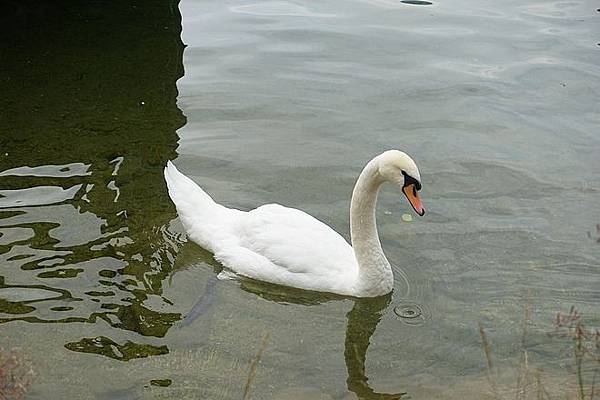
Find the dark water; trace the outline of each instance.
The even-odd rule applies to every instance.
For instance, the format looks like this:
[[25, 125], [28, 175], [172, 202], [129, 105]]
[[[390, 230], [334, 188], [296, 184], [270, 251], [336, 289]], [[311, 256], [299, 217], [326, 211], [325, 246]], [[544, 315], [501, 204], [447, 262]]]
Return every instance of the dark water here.
[[[534, 387], [536, 372], [553, 395], [577, 396], [579, 375], [588, 390], [596, 364], [586, 356], [581, 374], [573, 363], [571, 338], [552, 335], [554, 314], [576, 305], [590, 329], [600, 324], [600, 174], [599, 99], [600, 89], [599, 15], [593, 2], [506, 3], [357, 1], [227, 3], [189, 0], [136, 2], [2, 2], [0, 11], [0, 346], [21, 348], [36, 372], [29, 398], [125, 399], [138, 398], [242, 398], [257, 353], [261, 358], [250, 386], [253, 399], [495, 398], [488, 376], [477, 322], [483, 325], [493, 348], [495, 384], [503, 396], [514, 397], [525, 352], [531, 366], [524, 379]], [[225, 204], [246, 209], [272, 201], [308, 210], [347, 237], [349, 195], [358, 170], [375, 153], [395, 146], [414, 154], [422, 170], [427, 218], [402, 221], [401, 214], [410, 212], [391, 189], [382, 194], [378, 215], [385, 252], [396, 267], [396, 289], [391, 296], [361, 301], [249, 282], [213, 281], [220, 267], [204, 250], [187, 242], [163, 183], [162, 167], [170, 159]], [[269, 339], [262, 353], [258, 352], [265, 334]], [[536, 396], [533, 388], [520, 398]]]

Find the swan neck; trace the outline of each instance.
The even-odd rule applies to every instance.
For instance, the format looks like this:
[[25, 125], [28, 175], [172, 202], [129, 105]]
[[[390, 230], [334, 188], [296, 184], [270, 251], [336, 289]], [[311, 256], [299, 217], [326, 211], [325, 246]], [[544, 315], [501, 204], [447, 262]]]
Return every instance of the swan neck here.
[[378, 296], [390, 292], [393, 287], [393, 274], [389, 263], [383, 252], [378, 234], [376, 220], [376, 205], [379, 190], [384, 181], [379, 172], [378, 161], [377, 157], [365, 166], [358, 179], [352, 195], [350, 215], [351, 229], [351, 240], [358, 266], [357, 290], [364, 296]]

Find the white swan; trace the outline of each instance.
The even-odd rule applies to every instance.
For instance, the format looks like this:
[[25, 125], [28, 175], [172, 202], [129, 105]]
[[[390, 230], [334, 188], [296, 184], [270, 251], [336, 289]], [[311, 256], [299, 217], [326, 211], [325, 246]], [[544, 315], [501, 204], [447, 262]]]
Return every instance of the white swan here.
[[328, 292], [359, 297], [372, 297], [389, 293], [393, 287], [393, 275], [391, 267], [382, 250], [377, 231], [375, 211], [377, 196], [381, 184], [387, 181], [399, 185], [416, 212], [422, 216], [425, 212], [417, 192], [421, 187], [420, 174], [414, 161], [406, 154], [397, 150], [389, 150], [372, 159], [364, 168], [357, 181], [352, 194], [350, 217], [352, 247], [335, 231], [317, 219], [302, 211], [275, 204], [264, 205], [248, 212], [227, 208], [217, 203], [195, 183], [177, 170], [169, 160], [164, 171], [169, 193], [190, 239], [213, 253], [215, 258], [228, 269], [239, 275], [268, 282], [310, 290]]

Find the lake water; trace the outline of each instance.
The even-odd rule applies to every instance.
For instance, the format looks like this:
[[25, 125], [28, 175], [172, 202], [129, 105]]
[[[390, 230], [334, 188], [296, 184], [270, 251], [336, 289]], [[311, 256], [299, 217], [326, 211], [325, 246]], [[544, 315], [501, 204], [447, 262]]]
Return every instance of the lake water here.
[[[19, 349], [35, 373], [27, 399], [431, 399], [538, 398], [579, 398], [582, 388], [589, 395], [595, 369], [593, 336], [582, 340], [588, 348], [578, 370], [573, 339], [553, 333], [556, 313], [576, 306], [589, 330], [600, 326], [600, 26], [599, 4], [592, 1], [461, 1], [414, 4], [392, 0], [264, 1], [164, 1], [49, 5], [9, 1], [0, 6], [0, 346]], [[162, 180], [162, 168], [169, 159], [225, 205], [247, 210], [270, 201], [306, 210], [349, 238], [348, 209], [353, 184], [362, 167], [371, 157], [391, 147], [409, 152], [420, 166], [426, 215], [407, 221], [411, 211], [399, 191], [387, 186], [380, 197], [377, 215], [383, 248], [395, 268], [394, 294], [379, 299], [361, 300], [300, 291], [248, 281], [213, 282], [220, 267], [207, 252], [187, 240]], [[183, 319], [206, 291], [196, 319]]]

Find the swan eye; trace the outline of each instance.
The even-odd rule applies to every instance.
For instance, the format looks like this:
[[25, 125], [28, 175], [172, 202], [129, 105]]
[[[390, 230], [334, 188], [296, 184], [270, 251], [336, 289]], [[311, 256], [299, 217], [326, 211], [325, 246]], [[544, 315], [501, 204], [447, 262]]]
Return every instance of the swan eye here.
[[416, 196], [416, 191], [421, 190], [422, 185], [419, 181], [408, 174], [403, 170], [402, 169], [402, 173], [404, 177], [404, 187], [408, 186], [412, 184], [414, 185], [415, 194]]

